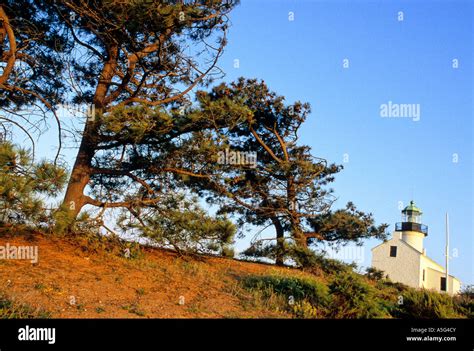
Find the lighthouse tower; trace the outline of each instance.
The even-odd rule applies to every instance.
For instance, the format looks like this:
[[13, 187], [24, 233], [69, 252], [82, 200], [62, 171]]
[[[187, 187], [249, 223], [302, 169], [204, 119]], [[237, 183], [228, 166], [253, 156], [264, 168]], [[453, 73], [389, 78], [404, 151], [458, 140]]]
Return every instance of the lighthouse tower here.
[[422, 210], [415, 206], [413, 199], [409, 205], [405, 207], [402, 211], [402, 222], [396, 223], [395, 230], [401, 233], [401, 239], [422, 253], [424, 251], [423, 242], [424, 238], [428, 235], [428, 227], [421, 223]]

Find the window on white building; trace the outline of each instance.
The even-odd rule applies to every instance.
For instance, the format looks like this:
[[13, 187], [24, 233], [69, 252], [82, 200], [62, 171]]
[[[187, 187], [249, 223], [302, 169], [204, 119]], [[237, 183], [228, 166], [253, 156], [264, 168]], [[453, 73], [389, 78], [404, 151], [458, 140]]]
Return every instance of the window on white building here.
[[446, 291], [446, 279], [445, 277], [441, 277], [440, 288], [441, 291]]
[[397, 246], [390, 246], [390, 257], [396, 257], [397, 255]]

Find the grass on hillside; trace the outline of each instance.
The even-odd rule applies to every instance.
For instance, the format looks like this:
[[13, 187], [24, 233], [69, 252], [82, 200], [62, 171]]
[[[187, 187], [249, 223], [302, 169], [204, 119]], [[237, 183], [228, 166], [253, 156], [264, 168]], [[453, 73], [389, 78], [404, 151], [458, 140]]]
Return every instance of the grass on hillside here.
[[50, 313], [41, 309], [36, 308], [36, 309], [26, 304], [17, 303], [11, 299], [6, 296], [2, 294], [0, 297], [0, 319], [22, 319], [49, 318], [51, 317]]
[[297, 318], [409, 318], [428, 319], [451, 318], [474, 318], [474, 298], [468, 298], [464, 295], [453, 297], [433, 291], [416, 289], [386, 280], [372, 282], [364, 276], [353, 272], [347, 272], [326, 276], [327, 284], [319, 281], [315, 278], [300, 278], [292, 276], [279, 275], [251, 276], [244, 278], [242, 282], [243, 287], [253, 293], [255, 306], [262, 305], [281, 311], [287, 311]]
[[[40, 258], [38, 265], [16, 260], [0, 260], [0, 318], [186, 318], [439, 318], [474, 318], [474, 297], [472, 291], [456, 297], [425, 290], [418, 290], [384, 279], [382, 275], [372, 271], [365, 275], [356, 273], [351, 265], [317, 256], [311, 268], [306, 270], [240, 261], [226, 258], [198, 256], [180, 256], [173, 252], [131, 244], [115, 238], [84, 236], [65, 238], [31, 233], [27, 235], [0, 235], [0, 245], [4, 242], [20, 245], [39, 245]], [[70, 300], [73, 295], [75, 300], [73, 305]], [[123, 256], [126, 248], [129, 255]]]

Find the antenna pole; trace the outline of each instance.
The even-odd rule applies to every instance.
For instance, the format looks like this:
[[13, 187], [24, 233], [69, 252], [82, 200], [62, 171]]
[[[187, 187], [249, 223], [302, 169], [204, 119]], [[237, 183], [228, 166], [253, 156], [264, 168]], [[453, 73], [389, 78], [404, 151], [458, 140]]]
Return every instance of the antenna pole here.
[[446, 264], [445, 262], [446, 267], [445, 271], [446, 287], [446, 292], [449, 292], [449, 219], [447, 211], [446, 214], [446, 250], [445, 254], [446, 258]]

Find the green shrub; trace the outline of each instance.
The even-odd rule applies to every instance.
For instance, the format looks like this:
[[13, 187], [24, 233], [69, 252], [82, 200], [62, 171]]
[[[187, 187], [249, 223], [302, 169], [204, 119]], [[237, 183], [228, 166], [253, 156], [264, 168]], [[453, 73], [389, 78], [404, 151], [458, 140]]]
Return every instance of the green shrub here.
[[466, 318], [474, 319], [474, 300], [466, 300], [462, 299], [464, 300], [456, 301], [456, 311], [462, 315], [468, 317]]
[[466, 285], [461, 291], [459, 295], [459, 296], [464, 297], [470, 299], [474, 299], [474, 285]]
[[223, 246], [221, 250], [221, 256], [229, 258], [234, 258], [235, 254], [235, 250], [232, 247], [228, 246]]
[[273, 299], [275, 295], [283, 297], [284, 304], [282, 308], [292, 313], [299, 318], [310, 318], [323, 317], [326, 313], [326, 308], [330, 302], [330, 298], [328, 294], [328, 290], [326, 286], [312, 279], [308, 278], [287, 277], [276, 275], [270, 276], [251, 276], [244, 279], [243, 284], [244, 287], [253, 291], [258, 291], [263, 293], [264, 297]]
[[383, 279], [385, 275], [384, 271], [377, 269], [373, 267], [369, 267], [367, 268], [366, 269], [366, 276], [371, 280], [375, 281], [379, 281]]
[[311, 279], [307, 278], [303, 278], [287, 277], [274, 275], [272, 276], [253, 276], [245, 278], [244, 283], [244, 287], [252, 289], [270, 289], [275, 293], [283, 295], [287, 298], [292, 297], [296, 301], [306, 300], [315, 305], [326, 305], [328, 302], [328, 290], [326, 286]]
[[474, 285], [468, 285], [462, 290], [458, 296], [455, 296], [454, 300], [457, 311], [463, 315], [469, 318], [474, 318]]
[[299, 318], [309, 319], [314, 318], [320, 318], [324, 316], [324, 311], [321, 311], [323, 310], [317, 308], [310, 303], [305, 300], [301, 301], [299, 301], [295, 303], [292, 307], [292, 311], [298, 319]]
[[383, 290], [388, 289], [392, 291], [398, 292], [402, 292], [410, 288], [406, 285], [402, 283], [398, 282], [393, 282], [390, 280], [386, 278], [387, 279], [380, 280], [376, 282], [376, 287], [379, 289]]
[[433, 291], [423, 290], [408, 289], [401, 293], [402, 298], [401, 303], [393, 312], [393, 316], [401, 318], [437, 319], [440, 318], [454, 318], [462, 316], [456, 311], [456, 309], [453, 298], [451, 296]]
[[139, 242], [125, 240], [114, 234], [104, 235], [97, 231], [84, 229], [82, 230], [74, 230], [73, 235], [68, 238], [72, 241], [74, 245], [79, 247], [83, 252], [92, 253], [106, 252], [126, 259], [138, 260], [144, 258], [145, 255]]
[[289, 254], [291, 258], [295, 261], [298, 266], [302, 267], [308, 271], [317, 270], [322, 270], [324, 273], [332, 275], [344, 273], [353, 271], [354, 267], [354, 264], [347, 264], [335, 259], [326, 258], [323, 253], [318, 253], [306, 248], [302, 248], [297, 246], [289, 247]]
[[389, 317], [385, 301], [378, 299], [375, 293], [375, 289], [363, 281], [363, 279], [355, 274], [351, 273], [336, 276], [329, 286], [329, 289], [333, 299], [330, 308], [330, 316], [334, 318], [370, 318]]

